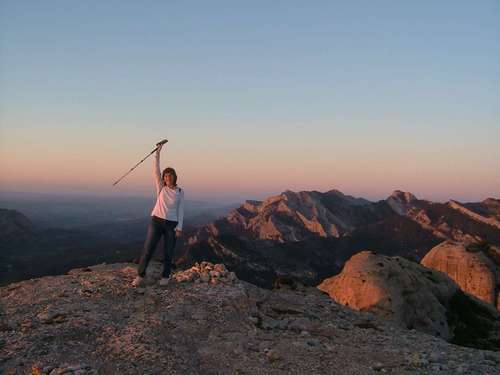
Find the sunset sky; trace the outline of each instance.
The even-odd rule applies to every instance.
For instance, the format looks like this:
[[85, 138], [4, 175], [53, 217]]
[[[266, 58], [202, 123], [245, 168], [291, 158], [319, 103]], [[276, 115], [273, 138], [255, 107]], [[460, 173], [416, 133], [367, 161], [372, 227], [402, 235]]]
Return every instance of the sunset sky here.
[[115, 187], [111, 184], [154, 148], [155, 143], [166, 137], [170, 141], [162, 153], [162, 167], [174, 166], [188, 199], [228, 201], [260, 198], [286, 190], [338, 190], [371, 199], [383, 199], [395, 189], [410, 191], [419, 197], [436, 200], [479, 200], [500, 195], [500, 1], [243, 1], [4, 1], [0, 2], [0, 190], [10, 191], [148, 195], [154, 192], [151, 157]]

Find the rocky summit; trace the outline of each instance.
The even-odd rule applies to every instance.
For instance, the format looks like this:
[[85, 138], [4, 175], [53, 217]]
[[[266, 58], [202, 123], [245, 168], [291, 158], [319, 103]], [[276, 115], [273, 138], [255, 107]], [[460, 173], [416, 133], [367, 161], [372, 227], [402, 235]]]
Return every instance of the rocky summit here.
[[171, 283], [162, 288], [156, 284], [162, 266], [154, 261], [148, 269], [145, 287], [133, 288], [131, 283], [136, 273], [135, 265], [126, 263], [95, 266], [75, 269], [64, 275], [44, 277], [11, 284], [0, 289], [0, 374], [205, 374], [380, 374], [500, 374], [500, 353], [457, 346], [433, 336], [400, 326], [371, 313], [352, 310], [335, 302], [325, 293], [314, 287], [305, 287], [298, 283], [271, 290], [263, 289], [239, 279], [222, 264], [203, 262], [173, 274]]

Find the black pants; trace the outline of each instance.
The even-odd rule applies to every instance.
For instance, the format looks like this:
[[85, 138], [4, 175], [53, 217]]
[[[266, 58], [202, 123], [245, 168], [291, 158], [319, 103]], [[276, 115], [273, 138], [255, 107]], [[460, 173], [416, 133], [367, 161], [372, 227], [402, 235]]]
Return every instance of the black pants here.
[[138, 276], [145, 277], [146, 269], [153, 255], [157, 245], [163, 234], [164, 238], [164, 244], [163, 248], [164, 252], [164, 264], [162, 277], [166, 278], [170, 276], [174, 249], [176, 241], [175, 228], [178, 222], [176, 221], [166, 220], [153, 215], [149, 224], [143, 250], [138, 267]]

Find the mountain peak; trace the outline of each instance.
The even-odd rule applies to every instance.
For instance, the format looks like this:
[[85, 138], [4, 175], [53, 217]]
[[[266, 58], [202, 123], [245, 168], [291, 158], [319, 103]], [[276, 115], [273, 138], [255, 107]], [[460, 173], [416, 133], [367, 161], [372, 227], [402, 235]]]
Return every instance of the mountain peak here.
[[389, 198], [392, 198], [396, 200], [401, 203], [405, 203], [408, 204], [418, 200], [417, 199], [416, 196], [409, 192], [405, 192], [400, 190], [394, 190], [390, 196]]
[[330, 194], [334, 194], [340, 196], [345, 196], [345, 194], [339, 190], [337, 189], [331, 189], [327, 191], [324, 193]]

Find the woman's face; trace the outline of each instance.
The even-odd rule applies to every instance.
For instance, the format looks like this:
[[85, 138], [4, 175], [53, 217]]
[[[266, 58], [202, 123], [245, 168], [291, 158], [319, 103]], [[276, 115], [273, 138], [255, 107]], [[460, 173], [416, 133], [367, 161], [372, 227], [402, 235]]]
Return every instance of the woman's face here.
[[174, 182], [174, 178], [173, 174], [167, 172], [164, 176], [164, 181], [167, 186], [173, 186]]

